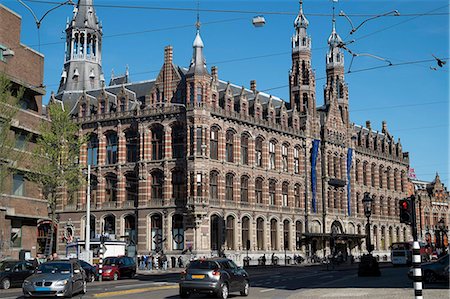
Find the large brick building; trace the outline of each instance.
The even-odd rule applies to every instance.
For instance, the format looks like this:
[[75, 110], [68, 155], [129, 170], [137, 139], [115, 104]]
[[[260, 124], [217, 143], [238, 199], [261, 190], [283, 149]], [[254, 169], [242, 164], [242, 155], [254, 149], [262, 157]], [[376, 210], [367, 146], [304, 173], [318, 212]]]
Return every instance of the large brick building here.
[[[161, 249], [170, 255], [178, 255], [188, 249], [199, 255], [224, 253], [241, 262], [249, 241], [249, 254], [254, 260], [264, 253], [322, 255], [334, 249], [358, 255], [366, 248], [360, 246], [366, 231], [362, 202], [363, 193], [368, 191], [375, 200], [371, 226], [375, 254], [385, 254], [390, 242], [410, 240], [408, 228], [398, 222], [398, 199], [406, 195], [407, 172], [409, 165], [408, 155], [390, 133], [384, 121], [380, 131], [373, 130], [369, 121], [363, 126], [351, 123], [349, 112], [349, 91], [344, 74], [344, 55], [340, 46], [341, 40], [334, 26], [328, 42], [326, 70], [327, 81], [323, 91], [325, 103], [317, 108], [315, 74], [312, 67], [311, 40], [307, 30], [309, 24], [301, 7], [295, 20], [292, 41], [292, 65], [289, 76], [290, 96], [286, 100], [258, 91], [255, 81], [250, 82], [250, 89], [219, 79], [218, 67], [206, 68], [199, 23], [193, 45], [193, 55], [188, 68], [173, 64], [173, 47], [165, 47], [163, 65], [156, 79], [131, 83], [128, 74], [111, 79], [109, 85], [105, 84], [101, 63], [102, 46], [102, 30], [96, 17], [92, 1], [80, 0], [76, 13], [66, 29], [67, 36], [66, 57], [59, 90], [52, 100], [62, 100], [82, 127], [81, 133], [90, 136], [89, 143], [81, 150], [80, 163], [92, 165], [93, 172], [91, 200], [91, 237], [106, 234], [112, 238], [137, 241], [137, 253], [144, 253]], [[69, 226], [74, 228], [76, 238], [84, 239], [86, 192], [82, 189], [76, 202], [59, 202], [60, 227]], [[65, 242], [60, 242], [59, 250], [64, 251]]]
[[[0, 190], [0, 259], [4, 257], [18, 258], [20, 250], [30, 251], [31, 257], [44, 250], [48, 228], [44, 224], [47, 218], [47, 203], [42, 199], [40, 191], [37, 185], [27, 180], [25, 175], [33, 161], [27, 153], [33, 150], [40, 123], [47, 118], [42, 116], [42, 97], [45, 93], [43, 86], [43, 72], [44, 56], [20, 42], [21, 25], [21, 17], [1, 4], [0, 6], [0, 73], [11, 81], [12, 95], [16, 94], [21, 87], [25, 91], [19, 102], [20, 107], [11, 123], [10, 134], [15, 140], [14, 146], [9, 155], [4, 156], [0, 163], [9, 163], [13, 169], [2, 184], [4, 190]], [[10, 161], [15, 158], [19, 158], [18, 161]]]

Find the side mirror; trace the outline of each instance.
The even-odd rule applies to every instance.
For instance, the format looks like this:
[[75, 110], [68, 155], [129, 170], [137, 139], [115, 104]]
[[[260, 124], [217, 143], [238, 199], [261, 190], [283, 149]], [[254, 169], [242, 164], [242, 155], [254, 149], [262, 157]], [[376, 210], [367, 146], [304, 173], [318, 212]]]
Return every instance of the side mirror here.
[[79, 274], [81, 271], [79, 269], [75, 269], [74, 272], [75, 274]]

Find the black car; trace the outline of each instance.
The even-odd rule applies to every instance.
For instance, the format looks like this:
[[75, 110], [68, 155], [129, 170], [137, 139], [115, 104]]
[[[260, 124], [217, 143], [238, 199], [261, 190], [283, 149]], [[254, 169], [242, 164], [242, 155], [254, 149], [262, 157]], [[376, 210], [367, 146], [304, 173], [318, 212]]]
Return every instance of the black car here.
[[79, 263], [84, 270], [86, 275], [86, 281], [90, 282], [94, 282], [97, 278], [98, 277], [97, 268], [94, 266], [83, 260], [78, 260]]
[[[433, 283], [440, 280], [448, 282], [449, 260], [449, 254], [446, 254], [437, 260], [432, 262], [422, 263], [421, 265], [423, 280], [426, 283]], [[410, 269], [408, 274], [409, 278], [413, 279], [413, 268]]]
[[0, 288], [4, 289], [8, 289], [12, 286], [20, 286], [27, 277], [33, 274], [35, 269], [32, 263], [27, 261], [11, 260], [0, 261]]
[[204, 293], [217, 295], [219, 298], [226, 299], [231, 292], [239, 292], [243, 296], [248, 296], [250, 283], [249, 276], [247, 272], [243, 268], [239, 267], [231, 260], [224, 258], [211, 258], [207, 259], [195, 260], [190, 263], [182, 274], [179, 286], [180, 297], [187, 298], [194, 293]]

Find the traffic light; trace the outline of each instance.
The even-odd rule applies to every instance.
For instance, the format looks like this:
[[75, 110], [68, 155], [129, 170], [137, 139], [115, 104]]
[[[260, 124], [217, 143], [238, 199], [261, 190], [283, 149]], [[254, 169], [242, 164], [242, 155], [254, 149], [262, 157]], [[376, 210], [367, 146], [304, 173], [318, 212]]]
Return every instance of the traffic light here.
[[412, 224], [412, 207], [411, 200], [410, 198], [407, 198], [399, 200], [400, 216], [400, 222], [403, 223], [408, 224]]

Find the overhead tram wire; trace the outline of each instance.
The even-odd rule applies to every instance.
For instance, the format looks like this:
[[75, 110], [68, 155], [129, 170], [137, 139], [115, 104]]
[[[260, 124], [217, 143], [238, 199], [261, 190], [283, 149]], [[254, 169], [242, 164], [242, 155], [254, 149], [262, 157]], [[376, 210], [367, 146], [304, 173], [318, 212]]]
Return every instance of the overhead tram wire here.
[[[218, 9], [206, 9], [188, 8], [166, 7], [145, 6], [139, 5], [134, 6], [132, 5], [125, 5], [103, 4], [99, 4], [95, 3], [94, 7], [112, 8], [124, 9], [149, 10], [182, 11], [191, 12], [198, 12], [225, 13], [248, 14], [283, 15], [295, 16], [298, 14], [293, 12], [273, 11], [242, 10]], [[22, 0], [28, 2], [46, 4], [59, 4], [60, 2], [55, 1], [37, 0]], [[326, 13], [308, 13], [308, 16], [327, 17], [333, 16], [332, 14]], [[347, 16], [354, 17], [372, 17], [377, 15], [375, 14], [347, 14]], [[443, 12], [439, 13], [428, 14], [426, 15], [433, 16], [450, 15], [450, 12]], [[402, 14], [403, 17], [410, 16], [421, 16], [425, 14], [419, 13], [411, 13], [409, 14]]]

